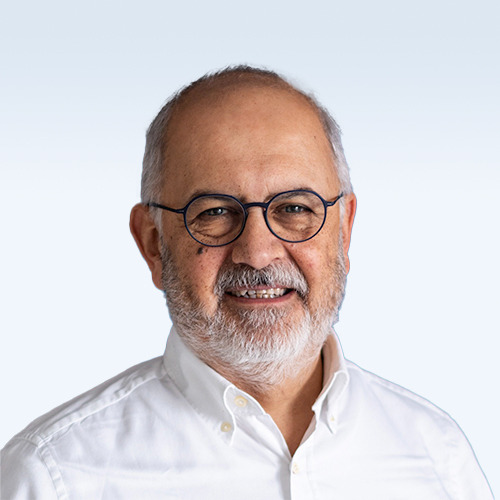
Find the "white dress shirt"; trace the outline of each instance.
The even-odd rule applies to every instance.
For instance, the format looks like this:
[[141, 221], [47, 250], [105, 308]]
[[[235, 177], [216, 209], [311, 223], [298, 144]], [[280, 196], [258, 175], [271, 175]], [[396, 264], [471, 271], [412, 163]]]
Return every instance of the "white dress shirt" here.
[[330, 336], [323, 352], [325, 370], [323, 390], [313, 407], [315, 416], [293, 458], [277, 426], [256, 400], [230, 383], [195, 357], [173, 330], [170, 334], [164, 356], [138, 365], [41, 417], [12, 439], [2, 451], [1, 478], [1, 500], [42, 499], [96, 500], [101, 499], [292, 500], [330, 499], [341, 500], [491, 500], [493, 496], [465, 436], [449, 416], [419, 396], [363, 370], [343, 358], [336, 336]]

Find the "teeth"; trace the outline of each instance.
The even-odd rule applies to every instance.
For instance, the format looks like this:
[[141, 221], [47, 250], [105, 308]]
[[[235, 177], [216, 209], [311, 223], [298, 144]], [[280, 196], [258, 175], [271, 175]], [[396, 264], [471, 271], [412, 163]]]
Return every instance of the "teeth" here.
[[263, 298], [265, 299], [270, 298], [274, 298], [279, 297], [285, 294], [286, 290], [285, 288], [269, 288], [271, 289], [255, 290], [251, 289], [247, 290], [239, 290], [231, 291], [230, 293], [235, 296], [248, 298], [255, 299], [259, 299]]

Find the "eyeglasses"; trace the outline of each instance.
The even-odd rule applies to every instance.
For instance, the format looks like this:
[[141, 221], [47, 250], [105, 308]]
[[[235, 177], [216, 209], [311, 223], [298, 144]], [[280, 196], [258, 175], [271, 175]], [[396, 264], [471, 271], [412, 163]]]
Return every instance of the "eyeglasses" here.
[[252, 207], [261, 207], [267, 227], [278, 238], [286, 242], [297, 243], [306, 241], [314, 237], [322, 228], [326, 220], [327, 208], [333, 206], [343, 196], [343, 192], [331, 201], [327, 201], [314, 191], [306, 190], [292, 190], [276, 194], [267, 202], [261, 202], [243, 203], [233, 196], [222, 194], [206, 194], [195, 197], [183, 208], [176, 209], [152, 202], [145, 205], [158, 208], [183, 215], [186, 229], [193, 239], [206, 246], [217, 247], [229, 244], [236, 240], [243, 232], [248, 216], [248, 209]]

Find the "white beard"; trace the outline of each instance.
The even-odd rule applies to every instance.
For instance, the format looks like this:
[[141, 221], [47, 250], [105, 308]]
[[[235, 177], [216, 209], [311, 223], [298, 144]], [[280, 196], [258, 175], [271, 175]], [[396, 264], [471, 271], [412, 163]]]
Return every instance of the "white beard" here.
[[[200, 359], [230, 380], [243, 380], [247, 386], [258, 392], [279, 384], [316, 360], [333, 324], [338, 318], [338, 313], [344, 296], [346, 277], [343, 255], [340, 250], [332, 269], [332, 284], [322, 302], [313, 313], [307, 304], [308, 290], [307, 283], [303, 275], [295, 265], [284, 262], [273, 264], [259, 271], [245, 265], [224, 266], [219, 272], [213, 293], [218, 297], [218, 307], [213, 315], [208, 314], [178, 271], [167, 248], [162, 244], [162, 260], [163, 264], [162, 281], [172, 321], [179, 335], [188, 346]], [[270, 307], [254, 309], [244, 308], [228, 308], [223, 299], [225, 290], [231, 287], [250, 287], [260, 285], [273, 285], [278, 283], [281, 287], [294, 289], [302, 304], [301, 317], [290, 313], [289, 309], [281, 307]]]

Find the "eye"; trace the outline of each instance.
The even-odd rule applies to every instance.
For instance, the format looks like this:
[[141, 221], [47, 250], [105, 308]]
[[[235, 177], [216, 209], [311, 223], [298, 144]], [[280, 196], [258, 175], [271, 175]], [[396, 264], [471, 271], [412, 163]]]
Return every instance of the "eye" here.
[[310, 210], [306, 207], [301, 205], [297, 205], [291, 204], [283, 207], [283, 211], [286, 213], [294, 213], [296, 214], [305, 212]]
[[199, 215], [201, 216], [219, 216], [224, 215], [228, 213], [228, 209], [223, 207], [216, 207], [205, 210]]

